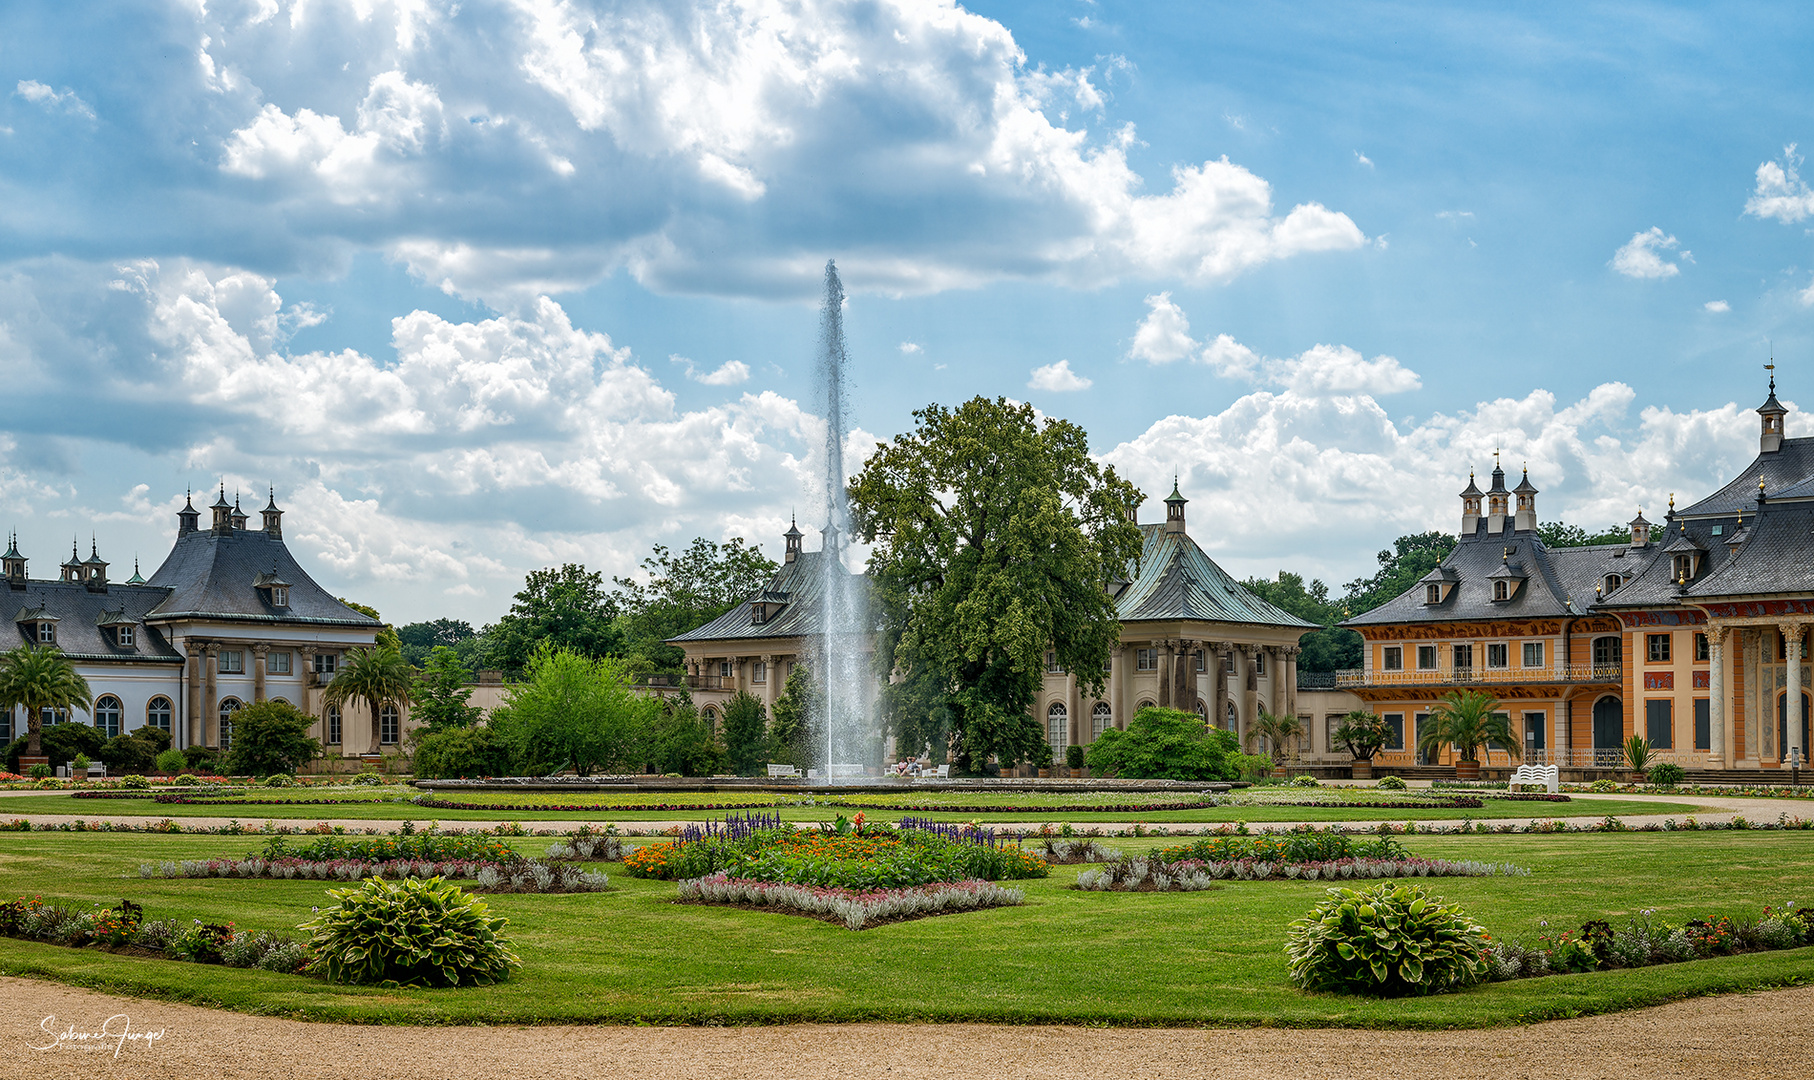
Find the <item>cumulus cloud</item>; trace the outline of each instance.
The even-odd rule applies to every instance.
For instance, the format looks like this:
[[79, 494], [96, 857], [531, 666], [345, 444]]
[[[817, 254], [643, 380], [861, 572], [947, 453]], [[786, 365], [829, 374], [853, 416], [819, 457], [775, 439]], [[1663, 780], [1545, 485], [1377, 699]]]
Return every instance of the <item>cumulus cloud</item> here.
[[693, 381], [710, 386], [728, 386], [740, 384], [750, 379], [750, 369], [745, 362], [731, 359], [709, 373], [698, 373], [689, 362], [686, 376]]
[[1080, 376], [1072, 371], [1068, 360], [1061, 360], [1055, 363], [1033, 368], [1028, 385], [1029, 389], [1057, 392], [1082, 391], [1093, 385], [1093, 380]]
[[[833, 236], [845, 282], [854, 290], [906, 295], [1018, 278], [1093, 287], [1121, 279], [1220, 282], [1274, 260], [1361, 248], [1366, 238], [1354, 220], [1312, 198], [1277, 207], [1270, 182], [1228, 158], [1163, 163], [1149, 176], [1129, 162], [1138, 133], [1111, 117], [1107, 87], [1124, 58], [1056, 69], [1028, 57], [1005, 26], [948, 0], [861, 6], [834, 0], [623, 0], [482, 2], [448, 7], [413, 2], [300, 5], [283, 18], [228, 5], [165, 5], [138, 39], [200, 42], [199, 48], [130, 57], [141, 93], [114, 105], [119, 138], [15, 147], [8, 152], [80, 159], [58, 201], [8, 219], [31, 224], [10, 245], [26, 255], [50, 252], [74, 230], [101, 237], [123, 256], [154, 250], [276, 274], [343, 263], [354, 250], [379, 250], [446, 290], [502, 308], [627, 272], [656, 290], [764, 297], [813, 295]], [[77, 108], [74, 93], [27, 80], [16, 93], [45, 107]], [[215, 169], [172, 171], [162, 154], [182, 145]], [[127, 66], [104, 50], [133, 46], [98, 40], [97, 65]], [[21, 40], [19, 52], [55, 43]]]
[[1356, 163], [1367, 168], [1372, 169], [1375, 167], [1374, 162], [1360, 151], [1356, 150], [1354, 153], [1356, 159]]
[[1764, 218], [1772, 218], [1786, 224], [1802, 221], [1814, 212], [1814, 191], [1799, 175], [1799, 167], [1804, 159], [1796, 153], [1796, 143], [1785, 146], [1781, 160], [1763, 162], [1756, 168], [1754, 192], [1745, 205], [1745, 213]]
[[[1566, 401], [1543, 389], [1417, 420], [1394, 420], [1367, 395], [1312, 395], [1297, 388], [1249, 393], [1218, 414], [1168, 417], [1102, 455], [1151, 496], [1167, 490], [1177, 469], [1195, 521], [1214, 521], [1214, 528], [1193, 528], [1193, 535], [1235, 574], [1270, 576], [1282, 567], [1342, 581], [1369, 569], [1354, 553], [1388, 546], [1393, 536], [1430, 529], [1452, 532], [1459, 526], [1459, 493], [1473, 468], [1486, 475], [1499, 448], [1514, 479], [1525, 462], [1538, 489], [1539, 518], [1599, 527], [1663, 505], [1671, 491], [1692, 502], [1725, 482], [1756, 453], [1756, 420], [1747, 407], [1732, 403], [1686, 412], [1638, 404], [1633, 388], [1616, 382], [1599, 385], [1576, 401]], [[1331, 531], [1332, 520], [1349, 524]]]
[[[1615, 253], [1610, 264], [1619, 274], [1636, 279], [1657, 279], [1675, 276], [1680, 272], [1680, 266], [1664, 258], [1662, 253], [1676, 249], [1679, 244], [1675, 236], [1666, 234], [1657, 226], [1637, 233]], [[1692, 262], [1691, 253], [1685, 249], [1680, 252], [1681, 262]]]
[[1727, 313], [1731, 310], [1728, 302], [1724, 300], [1710, 300], [1703, 305], [1705, 311], [1712, 313]]
[[908, 341], [904, 341], [899, 344], [898, 348], [900, 352], [906, 355], [915, 355], [923, 352], [923, 348], [920, 344]]
[[1149, 312], [1137, 326], [1129, 356], [1157, 364], [1188, 358], [1212, 368], [1220, 377], [1273, 384], [1308, 395], [1349, 394], [1387, 395], [1421, 388], [1420, 377], [1391, 356], [1379, 356], [1370, 361], [1348, 346], [1319, 344], [1292, 358], [1267, 358], [1225, 333], [1201, 344], [1190, 336], [1188, 317], [1167, 292], [1146, 297]]
[[16, 85], [14, 94], [49, 111], [63, 112], [90, 120], [97, 119], [94, 110], [73, 91], [67, 87], [60, 92], [45, 84], [32, 80], [21, 80]]

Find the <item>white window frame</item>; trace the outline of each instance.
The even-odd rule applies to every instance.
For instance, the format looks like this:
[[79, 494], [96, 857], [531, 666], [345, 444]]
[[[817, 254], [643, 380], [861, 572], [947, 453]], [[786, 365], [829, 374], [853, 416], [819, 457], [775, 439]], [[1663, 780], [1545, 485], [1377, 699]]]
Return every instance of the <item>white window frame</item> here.
[[1091, 735], [1092, 741], [1099, 736], [1112, 725], [1112, 708], [1106, 703], [1099, 702], [1092, 708]]
[[1521, 652], [1522, 666], [1528, 669], [1541, 668], [1545, 667], [1545, 642], [1523, 642]]
[[1434, 605], [1440, 603], [1442, 598], [1442, 591], [1440, 583], [1430, 583], [1426, 585], [1426, 594], [1425, 605]]
[[1157, 655], [1158, 650], [1153, 648], [1138, 648], [1136, 652], [1136, 671], [1154, 671], [1158, 670]]
[[1494, 599], [1497, 603], [1509, 600], [1511, 596], [1511, 592], [1510, 583], [1503, 578], [1494, 582]]
[[95, 700], [92, 714], [94, 727], [109, 738], [122, 734], [123, 706], [118, 696], [105, 693]]
[[327, 740], [327, 745], [341, 745], [343, 740], [343, 718], [339, 706], [329, 706], [325, 716]]
[[1262, 650], [1256, 649], [1253, 654], [1254, 672], [1256, 676], [1266, 676], [1266, 653]]
[[114, 627], [115, 642], [118, 647], [125, 648], [135, 647], [135, 628], [130, 625], [119, 625]]
[[38, 623], [37, 641], [41, 644], [55, 644], [55, 623], [46, 621]]
[[146, 711], [146, 725], [166, 732], [171, 731], [174, 715], [174, 706], [171, 699], [163, 695], [156, 695], [147, 702]]
[[275, 650], [268, 653], [266, 659], [267, 674], [284, 675], [289, 675], [293, 673], [292, 653], [288, 650]]
[[1382, 647], [1382, 670], [1391, 671], [1400, 671], [1404, 670], [1403, 646], [1394, 645]]
[[395, 745], [399, 742], [401, 734], [401, 714], [395, 705], [387, 704], [380, 709], [380, 745]]
[[271, 590], [272, 602], [273, 606], [278, 607], [288, 607], [288, 588], [283, 586], [273, 586]]
[[314, 655], [313, 662], [313, 673], [332, 676], [336, 672], [338, 655], [332, 652], [319, 652]]
[[244, 650], [228, 650], [224, 649], [219, 653], [218, 670], [220, 674], [245, 674]]
[[754, 661], [752, 665], [752, 672], [751, 681], [755, 684], [766, 684], [767, 680], [767, 664], [762, 661]]

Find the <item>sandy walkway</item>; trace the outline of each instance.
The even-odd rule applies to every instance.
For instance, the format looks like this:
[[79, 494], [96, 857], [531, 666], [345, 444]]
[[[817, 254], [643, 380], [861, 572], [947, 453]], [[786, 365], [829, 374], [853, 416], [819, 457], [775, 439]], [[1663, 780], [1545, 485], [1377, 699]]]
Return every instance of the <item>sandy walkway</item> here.
[[[1611, 794], [1580, 796], [1624, 802], [1666, 801], [1696, 806], [1693, 814], [1701, 823], [1728, 822], [1737, 815], [1753, 823], [1774, 823], [1780, 815], [1814, 819], [1814, 801], [1804, 800], [1658, 794]], [[269, 818], [249, 816], [188, 816], [172, 818], [185, 825], [219, 827], [235, 820], [250, 831], [262, 828], [267, 821], [276, 826], [306, 828], [322, 822], [356, 832], [370, 828], [383, 831], [395, 828], [402, 820], [338, 818]], [[24, 818], [44, 824], [102, 820], [140, 825], [163, 821], [165, 816], [107, 813], [108, 801], [97, 799], [95, 812], [86, 814], [32, 814], [28, 798], [10, 803], [0, 803], [0, 818]], [[711, 818], [722, 818], [726, 812], [712, 812], [685, 819], [624, 821], [604, 815], [590, 821], [524, 818], [515, 821], [527, 830], [546, 829], [564, 832], [589, 824], [599, 828], [616, 820], [621, 828], [646, 834]], [[1532, 817], [1476, 819], [1489, 823], [1522, 825], [1559, 817], [1560, 804], [1532, 803]], [[1143, 822], [1148, 829], [1164, 828], [1176, 833], [1194, 833], [1219, 827], [1219, 823]], [[1097, 827], [1107, 834], [1134, 827], [1138, 819], [1131, 815], [1124, 820], [1073, 824], [1079, 831]], [[1285, 831], [1305, 824], [1321, 828], [1334, 822], [1251, 822], [1251, 831]], [[1632, 827], [1680, 819], [1686, 815], [1619, 815], [1621, 821]], [[443, 825], [470, 830], [489, 830], [509, 822], [498, 820], [448, 820]], [[989, 822], [995, 829], [1038, 830], [1045, 821], [1031, 820], [1022, 822]], [[1382, 820], [1401, 825], [1405, 819], [1382, 814], [1382, 819], [1344, 821], [1344, 827], [1366, 829]], [[1420, 825], [1454, 827], [1466, 820], [1460, 818], [1420, 821]], [[1584, 825], [1596, 820], [1590, 817], [1566, 819]], [[0, 792], [0, 796], [40, 794], [36, 792]], [[322, 807], [325, 816], [333, 808]], [[827, 817], [836, 811], [827, 807]]]
[[[1529, 1077], [1764, 1080], [1814, 1075], [1814, 1054], [1805, 1043], [1799, 1020], [1814, 1012], [1814, 988], [1698, 999], [1651, 1009], [1495, 1031], [1420, 1032], [1146, 1029], [852, 1024], [741, 1028], [512, 1027], [424, 1029], [305, 1023], [110, 996], [39, 981], [0, 978], [0, 1077], [263, 1078], [355, 1078], [430, 1077], [446, 1080], [510, 1077], [634, 1076], [640, 1080], [707, 1077], [717, 1080], [841, 1077], [974, 1078], [981, 1076], [1052, 1078], [1139, 1076], [1143, 1080], [1194, 1077], [1269, 1080], [1302, 1077], [1512, 1079]], [[163, 1036], [156, 1042], [105, 1043], [59, 1042], [44, 1031], [98, 1031], [111, 1022], [111, 1030]]]

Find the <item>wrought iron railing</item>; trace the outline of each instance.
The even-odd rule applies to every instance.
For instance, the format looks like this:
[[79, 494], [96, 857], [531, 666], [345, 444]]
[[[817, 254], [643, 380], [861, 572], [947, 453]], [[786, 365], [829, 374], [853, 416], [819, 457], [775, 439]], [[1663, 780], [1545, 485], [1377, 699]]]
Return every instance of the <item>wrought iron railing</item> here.
[[1615, 683], [1623, 681], [1623, 664], [1616, 663], [1559, 664], [1542, 667], [1519, 667], [1493, 668], [1464, 666], [1422, 670], [1348, 669], [1334, 673], [1334, 685], [1338, 688], [1407, 686], [1473, 685], [1502, 685], [1524, 683], [1566, 682], [1573, 683]]

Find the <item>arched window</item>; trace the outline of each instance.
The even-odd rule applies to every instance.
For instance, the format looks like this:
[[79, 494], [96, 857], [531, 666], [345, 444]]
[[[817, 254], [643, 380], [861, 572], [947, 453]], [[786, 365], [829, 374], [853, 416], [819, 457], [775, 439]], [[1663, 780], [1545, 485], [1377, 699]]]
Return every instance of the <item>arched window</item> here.
[[173, 713], [173, 707], [169, 698], [162, 696], [156, 696], [150, 700], [147, 706], [146, 725], [169, 733], [171, 729]]
[[1197, 703], [1196, 710], [1204, 722], [1206, 727], [1210, 725], [1210, 718], [1208, 712], [1209, 705], [1200, 699]]
[[1622, 583], [1622, 579], [1620, 575], [1616, 574], [1609, 574], [1604, 577], [1602, 584], [1602, 591], [1603, 595], [1609, 595], [1618, 589]]
[[276, 697], [271, 699], [275, 704], [290, 704], [284, 697]]
[[104, 736], [110, 738], [117, 736], [121, 733], [122, 706], [118, 698], [110, 694], [95, 699], [93, 709], [94, 727]]
[[1054, 751], [1054, 756], [1062, 760], [1068, 741], [1068, 710], [1063, 702], [1054, 702], [1049, 706], [1047, 719], [1048, 741]]
[[703, 718], [708, 728], [714, 735], [717, 731], [718, 719], [718, 715], [714, 707], [708, 706], [702, 712]]
[[326, 713], [327, 733], [327, 744], [332, 745], [340, 745], [342, 741], [342, 714], [339, 706], [329, 706]]
[[232, 736], [233, 724], [231, 718], [233, 714], [241, 708], [243, 703], [238, 699], [233, 697], [229, 697], [222, 700], [219, 707], [219, 747], [223, 752], [230, 749]]
[[397, 708], [393, 705], [386, 704], [380, 711], [380, 745], [395, 745], [399, 740], [400, 715]]
[[1494, 601], [1504, 601], [1510, 599], [1510, 586], [1507, 581], [1502, 580], [1494, 582]]
[[1092, 710], [1091, 735], [1093, 741], [1112, 725], [1112, 710], [1108, 704], [1098, 702]]

